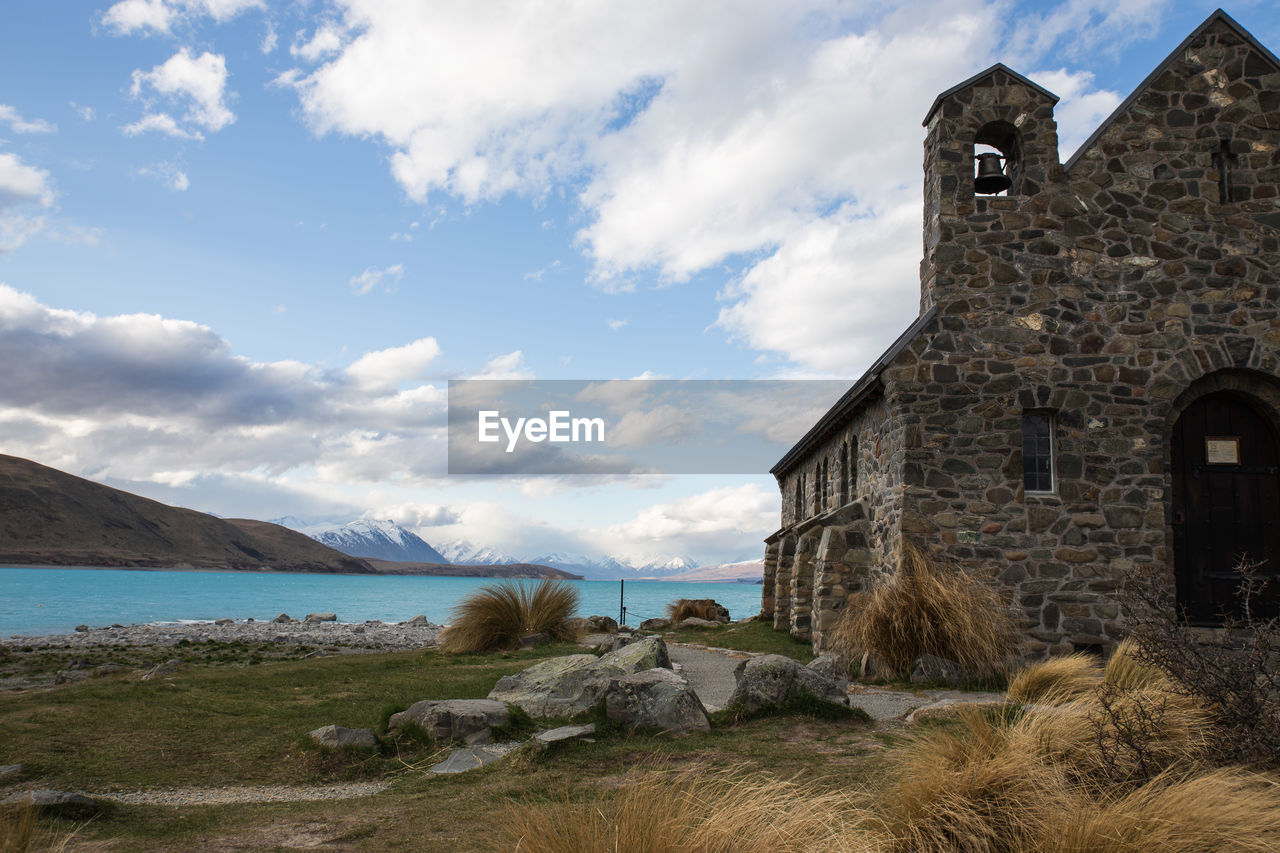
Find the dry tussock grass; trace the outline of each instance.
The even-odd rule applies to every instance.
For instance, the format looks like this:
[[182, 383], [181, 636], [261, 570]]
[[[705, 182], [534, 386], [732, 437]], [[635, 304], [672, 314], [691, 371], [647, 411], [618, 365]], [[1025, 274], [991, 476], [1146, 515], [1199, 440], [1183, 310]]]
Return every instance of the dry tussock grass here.
[[1217, 851], [1221, 853], [1263, 853], [1280, 849], [1280, 788], [1274, 780], [1236, 768], [1222, 768], [1191, 777], [1167, 773], [1128, 793], [1100, 800], [1079, 800], [1048, 825], [1044, 834], [1032, 848], [1043, 853], [1190, 853]]
[[673, 773], [650, 771], [633, 776], [630, 784], [598, 800], [582, 803], [564, 803], [510, 810], [500, 825], [494, 849], [522, 853], [783, 853], [827, 850], [831, 853], [869, 853], [880, 849], [878, 836], [858, 826], [864, 816], [845, 793], [816, 791], [792, 782], [734, 773], [706, 774], [695, 768]]
[[1102, 681], [1102, 671], [1092, 656], [1083, 653], [1049, 659], [1034, 664], [1018, 672], [1010, 682], [1007, 694], [1009, 700], [1015, 702], [1057, 705], [1092, 694]]
[[559, 581], [543, 580], [532, 586], [511, 581], [483, 587], [465, 598], [453, 608], [450, 624], [440, 636], [440, 648], [450, 652], [475, 652], [517, 648], [522, 637], [536, 633], [544, 633], [555, 639], [572, 641], [578, 639], [577, 632], [567, 623], [579, 606], [580, 596], [576, 588]]
[[1140, 660], [1137, 643], [1131, 638], [1126, 638], [1115, 650], [1105, 668], [1103, 679], [1105, 683], [1121, 689], [1150, 688], [1169, 689], [1170, 682], [1166, 674], [1157, 667]]
[[712, 621], [716, 621], [718, 610], [716, 603], [713, 599], [692, 600], [688, 599], [680, 599], [667, 605], [665, 609], [667, 618], [674, 623], [693, 617]]
[[927, 653], [959, 662], [971, 675], [980, 676], [1002, 672], [1019, 636], [1018, 627], [1001, 593], [983, 580], [952, 566], [938, 563], [916, 544], [903, 542], [898, 570], [871, 592], [852, 596], [834, 636], [834, 646], [852, 660], [867, 651], [875, 652], [900, 673], [908, 670], [919, 656]]
[[46, 853], [60, 853], [66, 850], [78, 830], [67, 833], [55, 833], [43, 830], [37, 820], [39, 809], [29, 805], [0, 807], [0, 853], [34, 853], [34, 851], [46, 851]]

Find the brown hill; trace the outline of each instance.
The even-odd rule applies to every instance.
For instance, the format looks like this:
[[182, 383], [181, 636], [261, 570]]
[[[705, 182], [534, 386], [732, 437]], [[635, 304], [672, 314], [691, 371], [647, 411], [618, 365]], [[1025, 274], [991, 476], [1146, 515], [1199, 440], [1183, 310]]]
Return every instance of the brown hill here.
[[87, 480], [17, 457], [0, 455], [0, 564], [159, 567], [310, 572], [372, 573], [374, 569], [364, 560], [347, 556], [292, 530], [266, 522], [244, 519], [221, 519], [203, 513], [167, 505]]
[[380, 560], [368, 557], [368, 561], [379, 574], [501, 578], [541, 578], [581, 580], [582, 576], [543, 565], [522, 563], [473, 565], [469, 564], [444, 564]]

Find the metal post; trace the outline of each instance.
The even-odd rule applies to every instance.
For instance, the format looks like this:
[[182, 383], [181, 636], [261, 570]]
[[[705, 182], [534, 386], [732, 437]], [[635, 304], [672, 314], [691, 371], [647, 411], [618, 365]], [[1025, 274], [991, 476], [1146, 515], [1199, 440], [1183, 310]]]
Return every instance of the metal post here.
[[626, 610], [625, 605], [625, 579], [620, 579], [620, 610], [619, 625], [625, 625], [625, 614]]

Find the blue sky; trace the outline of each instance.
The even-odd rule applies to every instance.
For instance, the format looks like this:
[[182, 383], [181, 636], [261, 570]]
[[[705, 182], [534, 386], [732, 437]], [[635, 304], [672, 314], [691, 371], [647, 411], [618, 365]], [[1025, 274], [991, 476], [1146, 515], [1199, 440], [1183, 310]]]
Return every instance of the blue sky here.
[[[0, 29], [0, 336], [7, 376], [0, 382], [0, 449], [171, 502], [225, 515], [394, 518], [434, 542], [465, 537], [524, 557], [550, 550], [723, 560], [754, 556], [778, 519], [771, 477], [449, 479], [444, 472], [443, 394], [448, 378], [855, 378], [916, 314], [922, 118], [936, 93], [1000, 60], [1057, 93], [1062, 159], [1215, 7], [1213, 3], [1118, 0], [875, 3], [805, 2], [491, 3], [402, 0], [124, 0], [116, 2], [9, 0]], [[1226, 10], [1273, 50], [1280, 44], [1280, 18], [1270, 3], [1245, 1]]]

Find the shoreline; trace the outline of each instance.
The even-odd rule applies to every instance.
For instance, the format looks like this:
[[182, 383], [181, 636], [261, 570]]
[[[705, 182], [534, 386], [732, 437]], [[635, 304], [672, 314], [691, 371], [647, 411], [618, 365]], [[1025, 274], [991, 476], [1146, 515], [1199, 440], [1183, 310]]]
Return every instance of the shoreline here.
[[1, 646], [37, 646], [68, 649], [96, 647], [176, 646], [180, 643], [228, 642], [285, 643], [323, 646], [336, 645], [348, 648], [385, 651], [429, 648], [435, 646], [443, 626], [418, 617], [402, 622], [384, 622], [376, 620], [355, 623], [331, 621], [325, 622], [236, 620], [161, 622], [91, 627], [84, 631], [43, 635], [14, 635], [0, 638]]

